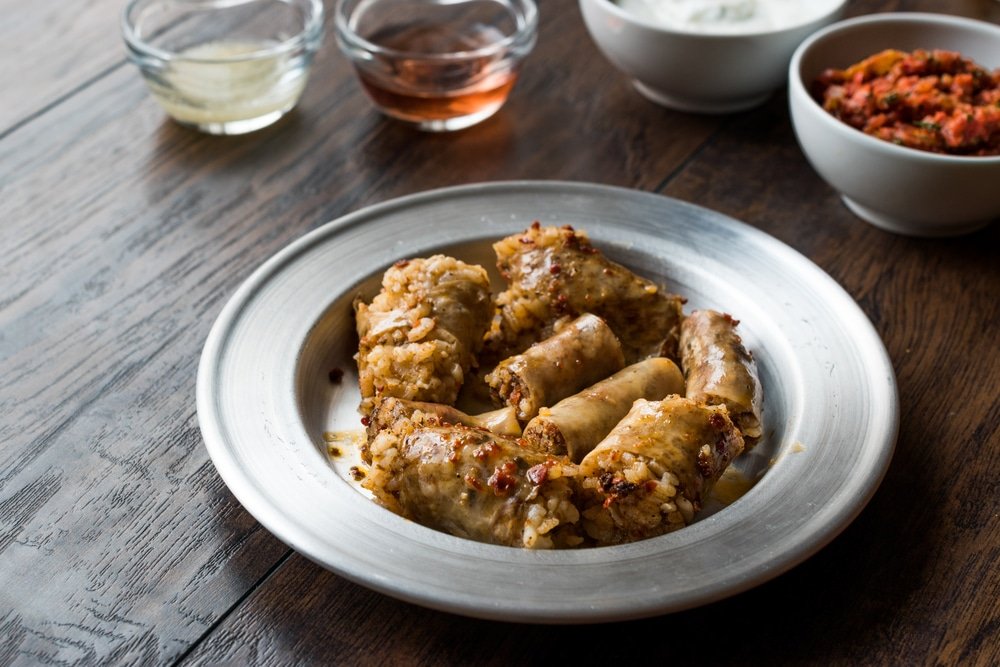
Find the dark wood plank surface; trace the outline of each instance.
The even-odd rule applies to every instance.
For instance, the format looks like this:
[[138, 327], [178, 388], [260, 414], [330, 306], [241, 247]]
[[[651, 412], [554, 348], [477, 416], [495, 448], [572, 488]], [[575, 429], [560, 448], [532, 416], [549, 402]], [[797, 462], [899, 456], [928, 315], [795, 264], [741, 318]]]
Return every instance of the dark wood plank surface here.
[[[590, 662], [666, 656], [730, 664], [998, 664], [1000, 654], [1000, 516], [994, 459], [1000, 451], [1000, 358], [994, 341], [1000, 322], [1000, 226], [948, 241], [915, 240], [886, 234], [856, 220], [806, 163], [795, 142], [781, 92], [760, 109], [721, 118], [674, 113], [645, 102], [596, 52], [572, 0], [543, 0], [540, 40], [511, 99], [498, 116], [469, 131], [444, 136], [420, 134], [375, 115], [329, 34], [299, 109], [272, 128], [237, 139], [202, 136], [166, 121], [125, 56], [117, 32], [118, 5], [96, 1], [69, 22], [55, 3], [11, 3], [0, 35], [23, 56], [0, 64], [4, 103], [0, 119], [0, 555], [0, 663], [107, 664], [531, 664], [574, 658]], [[871, 504], [838, 539], [791, 572], [740, 596], [684, 613], [600, 627], [546, 627], [481, 621], [418, 608], [354, 585], [300, 557], [258, 525], [229, 493], [206, 455], [198, 429], [193, 390], [201, 346], [222, 305], [256, 266], [295, 238], [337, 216], [394, 197], [440, 186], [507, 179], [565, 179], [613, 184], [666, 194], [732, 215], [779, 238], [819, 264], [857, 300], [884, 339], [897, 374], [902, 407], [900, 438], [890, 471]], [[860, 0], [850, 3], [850, 14], [899, 9], [937, 11], [1000, 22], [996, 0]]]
[[113, 0], [90, 0], [76, 4], [68, 4], [59, 0], [32, 0], [31, 4], [17, 0], [0, 0], [0, 43], [5, 44], [4, 57], [0, 59], [0, 81], [4, 85], [0, 107], [0, 133], [25, 122], [48, 109], [110, 71], [125, 64], [125, 49], [119, 33], [119, 13], [124, 3]]

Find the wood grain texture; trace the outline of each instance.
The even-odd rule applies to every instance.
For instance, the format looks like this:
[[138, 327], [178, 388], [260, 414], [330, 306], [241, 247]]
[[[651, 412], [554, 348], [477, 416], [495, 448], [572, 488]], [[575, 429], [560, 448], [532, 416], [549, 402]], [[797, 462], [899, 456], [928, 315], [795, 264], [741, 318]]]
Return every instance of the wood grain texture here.
[[[721, 664], [1000, 664], [1000, 519], [993, 461], [1000, 450], [1000, 360], [992, 335], [1000, 326], [1000, 227], [946, 242], [893, 237], [856, 220], [809, 167], [794, 141], [782, 93], [758, 110], [726, 117], [701, 117], [666, 111], [644, 100], [600, 56], [586, 35], [574, 0], [542, 0], [540, 39], [509, 102], [498, 115], [474, 129], [450, 135], [420, 134], [375, 114], [329, 35], [299, 109], [272, 128], [240, 138], [212, 138], [166, 121], [125, 57], [116, 26], [120, 5], [96, 0], [72, 13], [50, 2], [0, 4], [8, 18], [0, 33], [20, 56], [0, 65], [0, 347], [0, 664], [298, 664], [425, 665], [619, 661], [669, 655]], [[506, 179], [562, 179], [599, 182], [664, 193], [721, 211], [766, 231], [802, 252], [834, 277], [860, 303], [885, 341], [897, 373], [903, 411], [894, 464], [870, 506], [837, 540], [793, 571], [741, 596], [680, 614], [599, 628], [551, 627], [489, 623], [421, 609], [362, 589], [292, 553], [241, 509], [211, 466], [197, 430], [194, 387], [200, 348], [217, 313], [242, 280], [266, 258], [313, 227], [365, 205], [435, 187]], [[996, 0], [858, 0], [850, 13], [920, 8], [1000, 21]]]
[[[287, 555], [287, 550], [238, 507], [217, 477], [201, 445], [194, 407], [194, 383], [201, 344], [225, 299], [259, 262], [314, 226], [368, 203], [424, 189], [468, 181], [522, 178], [571, 178], [655, 187], [662, 174], [677, 168], [718, 125], [717, 120], [683, 117], [638, 100], [591, 49], [592, 64], [569, 55], [579, 49], [582, 27], [560, 32], [554, 13], [542, 30], [551, 47], [536, 56], [567, 64], [558, 68], [529, 65], [513, 99], [501, 115], [466, 133], [442, 136], [420, 134], [379, 118], [365, 100], [346, 62], [330, 44], [317, 59], [313, 79], [299, 110], [273, 128], [242, 139], [201, 136], [166, 121], [132, 68], [115, 68], [0, 140], [0, 200], [2, 207], [0, 282], [0, 404], [2, 408], [0, 476], [0, 662], [168, 663], [180, 656]], [[591, 78], [613, 89], [631, 120], [618, 124], [592, 108], [585, 82]], [[684, 134], [665, 151], [648, 152], [649, 136], [669, 129]], [[570, 160], [582, 144], [595, 152], [592, 160]], [[536, 99], [548, 99], [546, 115], [531, 111]]]
[[125, 64], [125, 51], [119, 28], [119, 13], [125, 2], [106, 0], [87, 0], [70, 4], [56, 0], [34, 0], [28, 5], [17, 0], [0, 0], [0, 43], [4, 44], [4, 57], [0, 59], [0, 80], [3, 84], [2, 103], [0, 107], [0, 136], [13, 127], [77, 91], [81, 87]]

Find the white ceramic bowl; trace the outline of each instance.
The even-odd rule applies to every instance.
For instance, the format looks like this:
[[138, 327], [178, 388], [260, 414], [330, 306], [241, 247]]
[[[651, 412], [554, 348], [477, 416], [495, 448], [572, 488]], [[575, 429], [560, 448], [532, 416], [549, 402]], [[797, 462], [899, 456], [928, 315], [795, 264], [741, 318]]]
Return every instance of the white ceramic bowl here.
[[587, 28], [598, 47], [611, 63], [630, 77], [640, 93], [654, 102], [678, 110], [705, 113], [727, 113], [747, 109], [763, 103], [776, 90], [785, 84], [789, 59], [799, 43], [813, 32], [839, 18], [846, 0], [803, 0], [808, 5], [813, 2], [817, 7], [799, 22], [784, 28], [756, 30], [744, 33], [723, 29], [668, 27], [623, 9], [610, 0], [580, 0], [580, 7]]
[[949, 236], [971, 232], [1000, 217], [1000, 157], [969, 157], [941, 155], [903, 147], [865, 134], [831, 116], [809, 95], [809, 86], [826, 67], [844, 68], [886, 48], [910, 51], [918, 48], [956, 50], [988, 69], [1000, 67], [1000, 26], [951, 16], [913, 13], [890, 13], [866, 16], [837, 23], [814, 34], [797, 49], [790, 64], [789, 93], [792, 120], [799, 143], [812, 166], [841, 195], [846, 205], [861, 218], [888, 231], [915, 236]]

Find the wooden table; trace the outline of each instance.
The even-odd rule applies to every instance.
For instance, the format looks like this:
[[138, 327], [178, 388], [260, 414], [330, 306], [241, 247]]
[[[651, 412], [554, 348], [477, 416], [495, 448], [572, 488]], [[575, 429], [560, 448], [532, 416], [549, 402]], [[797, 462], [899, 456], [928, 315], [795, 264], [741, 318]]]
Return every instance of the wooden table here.
[[[682, 657], [710, 664], [998, 664], [1000, 658], [1000, 525], [995, 457], [1000, 453], [1000, 298], [1000, 226], [953, 240], [915, 240], [884, 233], [854, 218], [805, 161], [793, 137], [783, 91], [757, 110], [722, 118], [669, 112], [642, 99], [594, 49], [573, 0], [543, 0], [539, 42], [510, 101], [498, 116], [470, 130], [450, 135], [419, 134], [374, 113], [329, 34], [299, 109], [272, 128], [236, 139], [203, 136], [167, 121], [124, 56], [116, 19], [122, 0], [94, 0], [84, 11], [50, 0], [28, 3], [2, 0], [4, 54], [0, 67], [0, 663], [472, 664], [511, 665], [578, 659], [587, 664]], [[856, 521], [829, 546], [782, 577], [733, 598], [684, 613], [600, 627], [545, 627], [481, 621], [423, 609], [369, 591], [312, 564], [260, 527], [232, 496], [209, 461], [199, 430], [194, 395], [200, 350], [212, 323], [233, 291], [263, 260], [309, 230], [363, 206], [439, 186], [508, 179], [558, 179], [597, 182], [657, 192], [721, 211], [771, 234], [817, 262], [857, 300], [884, 339], [898, 377], [902, 412], [896, 456], [878, 493]], [[939, 11], [999, 21], [996, 0], [865, 0], [850, 2], [849, 14], [899, 9]]]

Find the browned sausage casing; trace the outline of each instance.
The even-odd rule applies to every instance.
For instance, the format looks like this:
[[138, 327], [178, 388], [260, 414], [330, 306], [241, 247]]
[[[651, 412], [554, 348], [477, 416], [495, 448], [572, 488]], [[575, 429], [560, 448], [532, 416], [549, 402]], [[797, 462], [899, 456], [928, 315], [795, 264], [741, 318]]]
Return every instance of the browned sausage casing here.
[[551, 457], [524, 449], [513, 440], [498, 437], [480, 429], [460, 426], [415, 426], [401, 433], [382, 431], [372, 445], [374, 463], [364, 484], [389, 508], [426, 526], [461, 537], [501, 545], [534, 548], [572, 546], [580, 542], [574, 527], [580, 514], [572, 502], [574, 466]]
[[375, 407], [370, 416], [367, 428], [369, 442], [382, 430], [395, 428], [399, 422], [415, 418], [422, 423], [430, 418], [443, 425], [461, 425], [482, 428], [497, 435], [507, 437], [519, 437], [522, 433], [514, 408], [507, 406], [496, 410], [474, 415], [470, 415], [451, 406], [427, 402], [411, 401], [389, 397], [376, 399]]
[[681, 332], [682, 367], [684, 371], [687, 385], [686, 397], [712, 405], [726, 404], [731, 417], [743, 434], [749, 451], [762, 434], [761, 417], [762, 390], [753, 356], [746, 349], [736, 331], [737, 322], [730, 315], [711, 310], [701, 310], [692, 312], [682, 323]]
[[578, 462], [596, 446], [628, 412], [636, 399], [659, 400], [671, 394], [678, 394], [684, 392], [684, 379], [678, 367], [668, 358], [654, 357], [630, 366], [572, 396], [565, 398], [550, 408], [542, 410], [525, 428], [524, 436], [533, 448], [555, 454], [568, 454], [572, 461]]
[[582, 460], [579, 472], [582, 481], [584, 529], [599, 545], [634, 541], [676, 530], [691, 522], [711, 487], [730, 463], [743, 449], [743, 438], [729, 418], [726, 406], [710, 406], [679, 396], [672, 396], [660, 401], [637, 400], [628, 414], [595, 449]]
[[682, 299], [603, 256], [590, 242], [586, 234], [569, 227], [543, 227], [536, 223], [522, 233], [513, 235], [494, 244], [498, 268], [508, 283], [508, 288], [497, 297], [498, 313], [488, 334], [486, 352], [498, 360], [521, 351], [532, 343], [548, 337], [558, 323], [585, 313], [592, 313], [604, 318], [621, 342], [627, 364], [652, 356], [667, 356], [676, 360]]
[[516, 408], [518, 420], [527, 421], [534, 417], [542, 407], [550, 406], [622, 368], [624, 360], [620, 344], [612, 331], [602, 319], [594, 315], [586, 314], [569, 323], [553, 336], [530, 347], [522, 353], [504, 360], [486, 377], [486, 381], [499, 400]]

